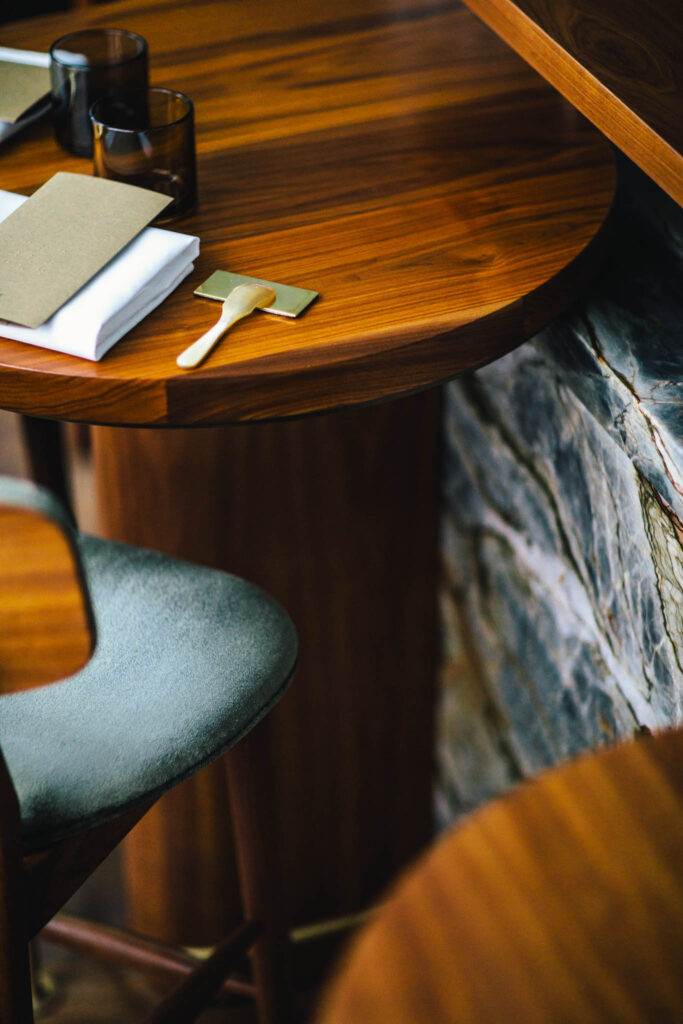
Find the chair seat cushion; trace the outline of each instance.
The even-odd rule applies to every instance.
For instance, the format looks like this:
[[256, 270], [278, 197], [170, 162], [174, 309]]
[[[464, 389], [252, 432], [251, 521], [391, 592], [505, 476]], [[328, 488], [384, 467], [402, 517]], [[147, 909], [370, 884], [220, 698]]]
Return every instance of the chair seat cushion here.
[[292, 623], [280, 606], [255, 586], [221, 572], [200, 568], [156, 553], [81, 535], [78, 543], [92, 599], [97, 629], [97, 647], [88, 665], [79, 673], [51, 686], [8, 695], [0, 703], [0, 743], [19, 798], [25, 850], [33, 851], [100, 823], [158, 795], [226, 751], [263, 716], [289, 683], [297, 661], [297, 638]]

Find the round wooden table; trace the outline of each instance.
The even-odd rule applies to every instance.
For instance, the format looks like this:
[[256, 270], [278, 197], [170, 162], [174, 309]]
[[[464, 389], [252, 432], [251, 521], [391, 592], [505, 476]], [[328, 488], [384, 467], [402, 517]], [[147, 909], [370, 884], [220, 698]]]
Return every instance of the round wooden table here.
[[548, 1024], [676, 1024], [683, 1017], [683, 731], [679, 730], [630, 742], [555, 770], [474, 814], [437, 844], [402, 881], [352, 948], [317, 1017], [318, 1024], [497, 1024], [503, 1021]]
[[[433, 385], [492, 360], [522, 342], [558, 313], [595, 270], [615, 184], [610, 147], [594, 129], [463, 7], [424, 0], [301, 0], [297, 4], [212, 2], [178, 5], [165, 0], [125, 0], [4, 27], [4, 44], [44, 49], [63, 32], [86, 25], [123, 25], [147, 37], [153, 81], [186, 91], [196, 103], [200, 205], [174, 226], [202, 238], [195, 274], [97, 364], [0, 340], [0, 406], [33, 415], [96, 424], [94, 446], [103, 533], [237, 572], [260, 583], [287, 607], [301, 631], [302, 660], [297, 682], [269, 720], [279, 857], [292, 924], [359, 911], [430, 836], [436, 648], [439, 392]], [[222, 814], [222, 775], [209, 772], [163, 801], [129, 844], [129, 876], [139, 928], [188, 942], [206, 941], [225, 927], [235, 910], [225, 876], [229, 828]], [[218, 268], [315, 289], [322, 297], [297, 321], [258, 313], [234, 328], [200, 370], [188, 373], [176, 368], [175, 356], [217, 318], [218, 304], [193, 297], [193, 289]], [[45, 123], [2, 146], [2, 188], [29, 193], [57, 170], [90, 171], [90, 165], [58, 150]], [[168, 919], [163, 893], [169, 887], [191, 894], [180, 918]], [[118, 428], [206, 425], [202, 432]]]
[[[180, 426], [271, 419], [366, 403], [433, 385], [496, 358], [536, 332], [564, 307], [595, 266], [587, 252], [610, 207], [615, 183], [612, 160], [607, 142], [466, 10], [422, 0], [416, 3], [349, 0], [261, 5], [256, 24], [250, 2], [194, 4], [186, 12], [161, 0], [143, 4], [125, 3], [4, 28], [7, 43], [44, 49], [60, 28], [111, 23], [113, 18], [147, 34], [154, 80], [186, 90], [196, 103], [200, 203], [197, 211], [174, 226], [200, 237], [202, 251], [195, 274], [97, 364], [5, 341], [0, 350], [0, 400], [5, 408], [43, 416], [119, 425]], [[220, 268], [311, 288], [323, 296], [299, 321], [257, 314], [231, 333], [198, 371], [178, 371], [174, 357], [217, 318], [219, 304], [193, 298], [193, 287]], [[2, 188], [29, 193], [57, 170], [90, 171], [90, 164], [59, 151], [45, 124], [2, 148]]]

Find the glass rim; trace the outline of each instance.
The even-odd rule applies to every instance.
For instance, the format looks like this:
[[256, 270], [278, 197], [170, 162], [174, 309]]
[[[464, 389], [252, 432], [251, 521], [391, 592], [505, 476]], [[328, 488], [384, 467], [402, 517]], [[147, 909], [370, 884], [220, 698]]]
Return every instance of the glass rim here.
[[[93, 27], [68, 33], [62, 36], [52, 43], [49, 50], [51, 60], [63, 67], [86, 71], [92, 68], [119, 67], [139, 58], [142, 54], [147, 52], [148, 46], [146, 39], [137, 33], [126, 29]], [[76, 65], [69, 61], [61, 60], [56, 54], [56, 50], [68, 40], [73, 40], [86, 35], [95, 35], [93, 34], [124, 36], [137, 41], [140, 45], [136, 53], [115, 60], [92, 63], [85, 65]]]
[[111, 96], [104, 96], [93, 102], [89, 109], [89, 116], [91, 123], [113, 131], [134, 135], [143, 132], [148, 133], [161, 131], [182, 123], [192, 117], [194, 108], [192, 100], [182, 92], [165, 87], [152, 86], [147, 88], [127, 94], [126, 98], [133, 99], [137, 96], [155, 93], [179, 98], [185, 102], [187, 108], [181, 116], [167, 121], [163, 124], [149, 127], [128, 128], [118, 127], [100, 119], [95, 113], [95, 109], [99, 104], [111, 99]]

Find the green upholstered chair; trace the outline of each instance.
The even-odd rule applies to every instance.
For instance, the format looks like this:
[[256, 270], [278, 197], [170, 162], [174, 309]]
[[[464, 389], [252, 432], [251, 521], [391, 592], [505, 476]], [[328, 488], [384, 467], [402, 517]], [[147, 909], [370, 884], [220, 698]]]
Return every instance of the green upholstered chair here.
[[[253, 585], [221, 572], [200, 568], [155, 553], [79, 534], [52, 494], [26, 482], [0, 477], [0, 868], [0, 1020], [5, 1024], [26, 1024], [32, 1020], [27, 945], [149, 807], [158, 796], [225, 752], [245, 912], [263, 918], [252, 947], [253, 981], [234, 988], [255, 994], [261, 1022], [270, 1024], [287, 1016], [283, 943], [268, 856], [267, 824], [258, 818], [259, 787], [265, 783], [258, 759], [258, 729], [251, 731], [285, 691], [297, 664], [297, 638], [290, 619], [277, 603]], [[192, 1021], [219, 986], [230, 992], [230, 959], [249, 945], [257, 930], [250, 921], [188, 976], [188, 955], [132, 939], [130, 962], [166, 957], [168, 968], [186, 979], [147, 1021]], [[77, 946], [84, 930], [53, 923], [53, 936], [75, 934]], [[123, 948], [126, 942], [118, 936], [107, 945]]]

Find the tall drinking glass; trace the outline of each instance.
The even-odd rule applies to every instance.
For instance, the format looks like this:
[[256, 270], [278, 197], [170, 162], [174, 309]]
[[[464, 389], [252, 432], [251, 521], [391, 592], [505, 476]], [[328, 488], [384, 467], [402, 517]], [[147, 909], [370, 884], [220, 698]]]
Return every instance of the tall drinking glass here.
[[54, 114], [54, 127], [56, 139], [62, 147], [79, 156], [89, 157], [93, 154], [92, 129], [89, 117], [89, 109], [95, 101], [105, 96], [111, 97], [113, 102], [122, 99], [129, 93], [145, 89], [148, 83], [148, 48], [144, 38], [127, 30], [108, 28], [93, 28], [65, 35], [52, 44], [50, 51], [50, 65]]

